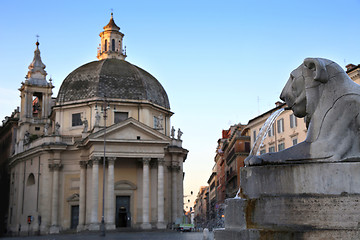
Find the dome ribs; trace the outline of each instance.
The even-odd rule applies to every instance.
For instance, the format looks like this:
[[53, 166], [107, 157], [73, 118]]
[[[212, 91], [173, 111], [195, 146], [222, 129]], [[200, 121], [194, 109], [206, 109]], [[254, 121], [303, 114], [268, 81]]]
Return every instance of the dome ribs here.
[[126, 61], [117, 59], [103, 59], [105, 60], [91, 62], [80, 67], [75, 70], [67, 76], [61, 85], [57, 99], [57, 102], [63, 103], [73, 101], [88, 99], [94, 97], [104, 97], [105, 94], [107, 98], [130, 100], [145, 100], [170, 110], [170, 106], [167, 94], [159, 81], [146, 71]]

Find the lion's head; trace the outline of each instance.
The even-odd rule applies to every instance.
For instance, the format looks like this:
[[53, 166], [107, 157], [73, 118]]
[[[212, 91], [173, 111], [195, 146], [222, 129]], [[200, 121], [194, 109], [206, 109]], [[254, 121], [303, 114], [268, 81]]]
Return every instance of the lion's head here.
[[306, 116], [306, 99], [305, 84], [305, 80], [303, 74], [303, 68], [304, 68], [303, 64], [291, 72], [290, 76], [285, 86], [282, 91], [280, 98], [281, 99], [287, 103], [288, 107], [292, 109], [294, 113], [294, 115], [301, 118]]
[[319, 58], [306, 58], [300, 66], [291, 72], [290, 76], [286, 84], [281, 93], [280, 98], [287, 104], [289, 108], [293, 110], [295, 116], [300, 118], [305, 117], [307, 118], [307, 122], [309, 122], [313, 114], [320, 99], [323, 89], [322, 85], [326, 84], [330, 80], [339, 72], [344, 72], [338, 64], [330, 60]]

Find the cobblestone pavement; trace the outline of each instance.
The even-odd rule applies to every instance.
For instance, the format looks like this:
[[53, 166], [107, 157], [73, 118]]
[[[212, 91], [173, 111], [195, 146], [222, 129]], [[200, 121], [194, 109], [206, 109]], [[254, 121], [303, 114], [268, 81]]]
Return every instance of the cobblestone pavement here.
[[[168, 231], [166, 232], [108, 232], [105, 237], [101, 237], [99, 233], [90, 233], [68, 234], [55, 235], [37, 236], [15, 237], [11, 237], [1, 238], [1, 240], [62, 240], [73, 240], [71, 239], [78, 240], [110, 240], [203, 240], [203, 232], [176, 232]], [[209, 240], [213, 240], [213, 234], [211, 231], [209, 235]]]

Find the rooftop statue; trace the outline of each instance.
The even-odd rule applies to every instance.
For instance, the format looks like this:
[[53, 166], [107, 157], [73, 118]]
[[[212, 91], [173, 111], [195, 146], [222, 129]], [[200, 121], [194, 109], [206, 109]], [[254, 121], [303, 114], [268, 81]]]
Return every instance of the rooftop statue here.
[[339, 65], [330, 60], [319, 58], [306, 58], [300, 66], [291, 72], [290, 77], [283, 89], [280, 97], [294, 113], [294, 115], [300, 118], [305, 117], [306, 125], [308, 129], [305, 141], [279, 152], [271, 153], [267, 153], [259, 156], [251, 155], [245, 161], [245, 165], [249, 166], [256, 165], [302, 162], [326, 162], [349, 161], [360, 158], [360, 140], [359, 136], [360, 130], [360, 85], [353, 82]]
[[82, 121], [83, 127], [84, 125], [83, 132], [83, 133], [87, 133], [88, 131], [88, 121], [86, 118]]

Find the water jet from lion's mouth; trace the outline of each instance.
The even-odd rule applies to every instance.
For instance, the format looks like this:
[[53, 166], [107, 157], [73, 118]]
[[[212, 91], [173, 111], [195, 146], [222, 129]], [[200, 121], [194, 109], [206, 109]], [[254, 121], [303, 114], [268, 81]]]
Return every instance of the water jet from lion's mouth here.
[[[263, 142], [264, 141], [269, 130], [273, 125], [277, 118], [283, 111], [288, 110], [285, 108], [280, 108], [271, 114], [270, 116], [265, 122], [261, 128], [257, 136], [253, 146], [250, 152], [248, 157], [252, 156], [253, 155], [257, 155]], [[239, 187], [238, 191], [235, 196], [234, 198], [237, 199], [242, 198], [241, 193], [241, 187]], [[247, 164], [245, 164], [245, 167], [247, 167]]]
[[249, 154], [249, 156], [253, 155], [257, 155], [259, 153], [260, 147], [262, 144], [269, 130], [270, 129], [277, 118], [284, 110], [288, 110], [285, 108], [281, 108], [276, 111], [272, 113], [270, 117], [266, 120], [264, 124], [261, 128], [257, 136], [253, 146]]

